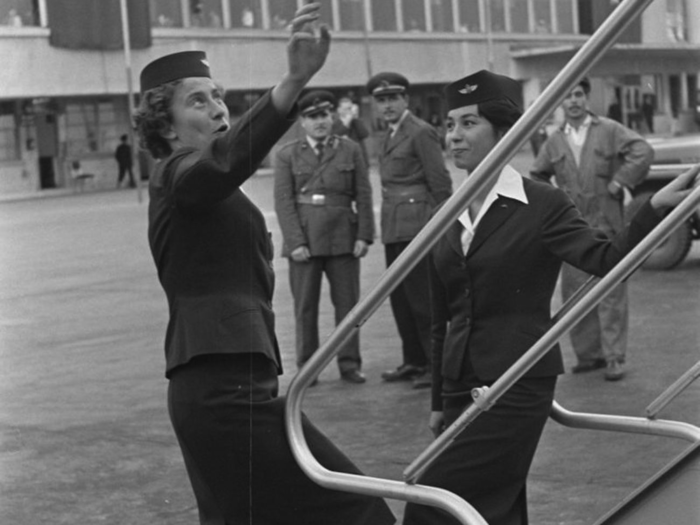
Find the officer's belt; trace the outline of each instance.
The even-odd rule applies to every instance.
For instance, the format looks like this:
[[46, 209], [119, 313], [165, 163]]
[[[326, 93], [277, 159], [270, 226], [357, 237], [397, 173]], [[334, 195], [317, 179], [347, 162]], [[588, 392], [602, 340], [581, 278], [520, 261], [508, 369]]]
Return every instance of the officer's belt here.
[[296, 202], [302, 204], [308, 204], [318, 206], [352, 207], [351, 206], [353, 199], [349, 196], [343, 195], [313, 194], [298, 194], [296, 197]]
[[398, 185], [394, 186], [382, 186], [382, 194], [385, 199], [391, 199], [402, 200], [412, 198], [426, 196], [428, 193], [428, 188], [424, 185]]

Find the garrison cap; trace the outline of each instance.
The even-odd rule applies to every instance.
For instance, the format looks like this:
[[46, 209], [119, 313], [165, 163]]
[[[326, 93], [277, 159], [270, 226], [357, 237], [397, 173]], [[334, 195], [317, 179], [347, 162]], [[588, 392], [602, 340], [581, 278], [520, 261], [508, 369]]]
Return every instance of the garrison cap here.
[[204, 52], [200, 51], [186, 51], [172, 54], [161, 57], [149, 63], [142, 71], [140, 77], [140, 89], [142, 93], [166, 83], [189, 77], [204, 77], [211, 78], [210, 68]]
[[298, 105], [301, 116], [307, 117], [323, 111], [332, 111], [337, 105], [336, 99], [333, 94], [325, 90], [313, 90], [302, 96], [298, 101]]
[[474, 105], [491, 100], [504, 98], [508, 99], [520, 108], [521, 88], [517, 81], [507, 76], [496, 74], [486, 70], [481, 71], [465, 77], [448, 85], [444, 89], [447, 101], [448, 110], [470, 105]]
[[388, 94], [397, 93], [404, 94], [410, 86], [409, 82], [403, 75], [392, 72], [383, 72], [375, 75], [367, 82], [367, 89], [372, 96], [378, 96]]

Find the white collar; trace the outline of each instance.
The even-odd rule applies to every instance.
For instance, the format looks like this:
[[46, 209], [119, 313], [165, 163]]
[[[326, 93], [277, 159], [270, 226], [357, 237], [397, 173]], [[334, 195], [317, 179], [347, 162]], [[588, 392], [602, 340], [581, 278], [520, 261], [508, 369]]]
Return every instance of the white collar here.
[[320, 143], [324, 145], [324, 146], [328, 144], [328, 137], [320, 141], [315, 139], [308, 135], [306, 137], [308, 143], [315, 152], [316, 150], [316, 145]]
[[564, 130], [565, 134], [580, 133], [585, 130], [589, 128], [592, 122], [591, 114], [588, 114], [584, 119], [578, 129], [577, 129], [567, 122], [565, 125]]
[[502, 170], [496, 182], [489, 192], [476, 218], [473, 223], [467, 209], [460, 215], [459, 220], [465, 228], [471, 231], [475, 230], [477, 225], [493, 203], [497, 200], [498, 196], [510, 198], [528, 205], [528, 200], [525, 191], [522, 177], [512, 166], [508, 164]]

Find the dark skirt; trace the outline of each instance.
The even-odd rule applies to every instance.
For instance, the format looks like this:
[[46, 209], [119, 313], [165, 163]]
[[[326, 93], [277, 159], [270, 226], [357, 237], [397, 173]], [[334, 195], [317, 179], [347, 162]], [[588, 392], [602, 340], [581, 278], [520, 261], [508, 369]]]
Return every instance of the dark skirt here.
[[[446, 489], [460, 496], [475, 508], [490, 525], [527, 525], [526, 478], [553, 401], [556, 377], [520, 379], [490, 410], [479, 415], [455, 440], [418, 479], [417, 483]], [[437, 508], [408, 503], [405, 510], [404, 525], [460, 525], [451, 515]], [[444, 415], [448, 425], [455, 421], [472, 400], [466, 390], [465, 395], [446, 397], [444, 401]], [[477, 383], [472, 386], [482, 386]]]
[[[284, 398], [276, 398], [277, 379], [273, 364], [261, 354], [230, 354], [198, 357], [188, 364], [175, 370], [171, 377], [168, 395], [170, 417], [180, 445], [199, 508], [201, 525], [285, 525], [292, 523], [303, 523], [307, 525], [390, 525], [396, 521], [383, 499], [326, 489], [308, 479], [296, 463], [287, 440], [284, 424]], [[303, 427], [310, 450], [322, 465], [330, 470], [360, 474], [359, 469], [304, 417]]]

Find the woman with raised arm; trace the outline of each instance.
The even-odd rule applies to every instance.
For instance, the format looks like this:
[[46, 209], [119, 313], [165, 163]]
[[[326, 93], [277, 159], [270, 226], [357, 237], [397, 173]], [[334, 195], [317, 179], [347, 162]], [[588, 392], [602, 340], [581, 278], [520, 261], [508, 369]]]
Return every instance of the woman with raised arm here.
[[[395, 523], [392, 514], [382, 499], [325, 489], [309, 480], [293, 458], [284, 427], [284, 400], [278, 396], [278, 374], [282, 373], [280, 355], [274, 330], [272, 248], [263, 214], [240, 189], [295, 119], [295, 101], [306, 84], [325, 62], [331, 38], [325, 25], [315, 29], [319, 4], [307, 4], [296, 13], [287, 50], [288, 70], [281, 80], [232, 127], [221, 87], [212, 80], [205, 54], [196, 50], [165, 56], [148, 64], [141, 73], [142, 101], [135, 117], [142, 144], [158, 161], [150, 180], [149, 241], [159, 278], [168, 300], [169, 316], [165, 346], [169, 412], [197, 502], [202, 525], [344, 524], [355, 525]], [[309, 447], [321, 464], [332, 470], [360, 474], [359, 470], [322, 434], [305, 419], [304, 428]]]

